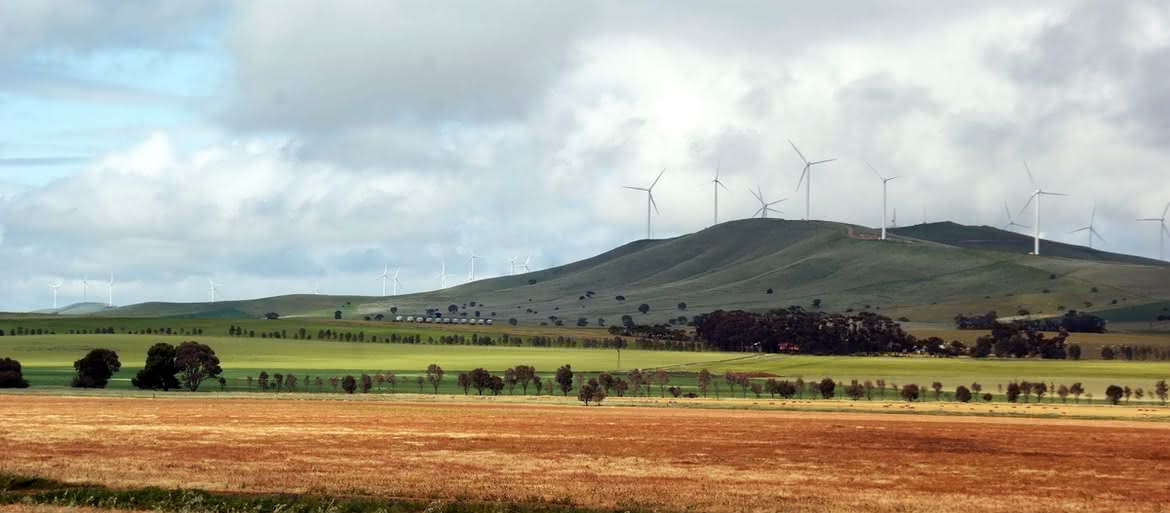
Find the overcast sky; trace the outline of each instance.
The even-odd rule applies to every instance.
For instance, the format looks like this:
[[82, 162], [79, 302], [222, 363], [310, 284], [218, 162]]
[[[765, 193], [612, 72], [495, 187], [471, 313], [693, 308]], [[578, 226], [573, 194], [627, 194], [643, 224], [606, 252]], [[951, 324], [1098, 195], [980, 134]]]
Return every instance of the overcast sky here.
[[[81, 301], [81, 279], [116, 280], [114, 303], [206, 300], [209, 276], [223, 284], [219, 296], [234, 299], [309, 291], [378, 295], [382, 266], [401, 267], [404, 292], [432, 289], [442, 259], [452, 277], [466, 277], [469, 252], [482, 255], [479, 275], [507, 273], [506, 258], [531, 254], [534, 268], [564, 264], [645, 236], [645, 196], [621, 185], [645, 186], [666, 167], [656, 192], [655, 238], [705, 229], [712, 221], [711, 175], [721, 162], [720, 220], [749, 217], [759, 205], [747, 189], [758, 187], [791, 218], [803, 217], [805, 195], [796, 188], [802, 165], [788, 138], [811, 159], [840, 158], [814, 170], [812, 217], [875, 226], [881, 219], [880, 183], [864, 162], [891, 176], [890, 200], [901, 225], [941, 220], [1002, 226], [1005, 200], [1018, 213], [1032, 190], [1022, 163], [1026, 159], [1041, 186], [1071, 196], [1045, 199], [1043, 234], [1065, 242], [1085, 243], [1084, 234], [1065, 234], [1088, 223], [1094, 203], [1103, 249], [1157, 257], [1157, 225], [1134, 219], [1160, 216], [1170, 191], [1170, 2], [1092, 2], [776, 1], [702, 2], [336, 1], [158, 2], [5, 0], [0, 12], [0, 311], [45, 308], [52, 303], [48, 283], [62, 280], [60, 304]], [[107, 293], [94, 282], [89, 298]]]

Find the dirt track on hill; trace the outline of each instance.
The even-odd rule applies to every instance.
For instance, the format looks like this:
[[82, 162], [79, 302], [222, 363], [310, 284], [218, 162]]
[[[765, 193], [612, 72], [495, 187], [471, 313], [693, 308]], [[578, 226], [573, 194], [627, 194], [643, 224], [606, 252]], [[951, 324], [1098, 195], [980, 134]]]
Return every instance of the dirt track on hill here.
[[929, 511], [934, 512], [1163, 511], [1170, 502], [1170, 424], [1145, 422], [662, 408], [634, 408], [512, 404], [238, 399], [162, 399], [0, 395], [0, 470], [119, 487], [164, 486], [235, 492], [286, 492], [480, 500], [569, 502], [594, 507], [645, 506], [668, 511]]

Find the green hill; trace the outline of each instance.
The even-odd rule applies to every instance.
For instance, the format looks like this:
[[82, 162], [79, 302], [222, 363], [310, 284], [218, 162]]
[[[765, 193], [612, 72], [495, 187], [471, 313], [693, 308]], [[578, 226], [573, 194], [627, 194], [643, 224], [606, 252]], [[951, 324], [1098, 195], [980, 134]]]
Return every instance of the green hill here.
[[[956, 313], [995, 310], [1010, 316], [1022, 309], [1041, 314], [1058, 314], [1060, 309], [1101, 310], [1170, 300], [1170, 266], [1150, 260], [1046, 242], [1044, 257], [1029, 256], [1016, 239], [1021, 236], [992, 228], [940, 223], [897, 229], [892, 240], [878, 241], [872, 229], [830, 222], [751, 219], [729, 222], [678, 238], [637, 241], [585, 260], [527, 274], [486, 279], [437, 291], [392, 297], [294, 295], [213, 303], [147, 303], [110, 310], [102, 314], [121, 316], [257, 317], [273, 311], [285, 316], [330, 317], [339, 308], [346, 319], [386, 313], [394, 306], [401, 315], [418, 314], [431, 307], [446, 313], [448, 305], [466, 306], [468, 316], [494, 317], [499, 322], [515, 317], [525, 324], [550, 321], [552, 315], [573, 326], [583, 316], [591, 327], [601, 318], [613, 325], [626, 313], [645, 323], [722, 308], [766, 309], [796, 304], [808, 306], [818, 298], [823, 309], [837, 311], [870, 309], [920, 322], [947, 323]], [[639, 314], [638, 304], [649, 304], [649, 314]]]

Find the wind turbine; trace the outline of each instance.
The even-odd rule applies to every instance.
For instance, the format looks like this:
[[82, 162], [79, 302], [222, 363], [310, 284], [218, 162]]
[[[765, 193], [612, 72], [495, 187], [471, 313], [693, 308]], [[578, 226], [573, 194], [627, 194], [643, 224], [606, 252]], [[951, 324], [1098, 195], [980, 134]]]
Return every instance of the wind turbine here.
[[891, 220], [891, 225], [894, 229], [898, 227], [897, 222], [897, 212], [896, 208], [894, 208]]
[[475, 281], [475, 263], [477, 259], [481, 259], [482, 257], [475, 254], [472, 250], [468, 262], [470, 266], [468, 282]]
[[1008, 220], [1008, 222], [1003, 227], [1004, 230], [1009, 230], [1013, 227], [1025, 228], [1026, 229], [1031, 227], [1024, 225], [1015, 222], [1013, 217], [1010, 211], [1007, 201], [1005, 201], [1004, 206], [1005, 214]]
[[113, 287], [114, 283], [114, 279], [112, 273], [110, 275], [110, 279], [108, 283], [108, 291], [109, 295], [108, 300], [108, 307], [113, 307], [112, 296]]
[[1054, 196], [1067, 196], [1067, 194], [1044, 191], [1040, 185], [1035, 180], [1025, 160], [1024, 164], [1025, 169], [1031, 182], [1036, 188], [1024, 206], [1020, 213], [1021, 214], [1026, 210], [1029, 204], [1035, 203], [1033, 232], [1034, 234], [1034, 255], [1040, 255], [1040, 204], [1041, 196], [1047, 195]]
[[717, 167], [714, 179], [712, 180], [714, 192], [713, 226], [718, 224], [718, 193], [719, 187], [728, 188], [719, 180], [719, 176], [721, 165], [721, 156], [720, 158]]
[[866, 164], [882, 182], [882, 213], [881, 240], [886, 240], [887, 238], [886, 234], [887, 226], [886, 220], [887, 216], [887, 190], [888, 182], [896, 179], [898, 177], [895, 176], [887, 178], [882, 175], [870, 164], [867, 161]]
[[398, 288], [401, 284], [399, 277], [401, 269], [397, 268], [394, 275], [390, 276], [393, 286], [393, 295], [397, 296], [398, 292]]
[[87, 301], [88, 280], [88, 276], [84, 277], [82, 282], [83, 286], [83, 303]]
[[660, 215], [653, 197], [652, 190], [656, 185], [664, 173], [666, 169], [664, 168], [650, 186], [646, 188], [627, 186], [623, 186], [624, 188], [647, 192], [648, 196], [647, 209], [647, 239], [650, 239], [652, 235], [651, 228], [651, 208]]
[[315, 281], [315, 285], [313, 291], [311, 292], [315, 295], [320, 295], [319, 284], [319, 280]]
[[435, 277], [440, 279], [441, 283], [441, 289], [445, 289], [447, 287], [446, 282], [448, 276], [445, 270], [445, 261], [443, 261], [441, 265], [441, 272], [435, 275]]
[[531, 255], [529, 254], [525, 259], [523, 263], [521, 264], [517, 264], [516, 267], [518, 268], [522, 268], [526, 272], [530, 272], [529, 264], [531, 259]]
[[388, 274], [388, 263], [384, 267], [384, 272], [379, 276], [375, 279], [381, 279], [382, 283], [382, 297], [386, 297], [386, 287], [387, 283], [390, 278]]
[[804, 183], [806, 190], [806, 213], [805, 220], [811, 220], [811, 168], [813, 166], [837, 160], [836, 158], [810, 162], [800, 151], [790, 139], [790, 144], [804, 163], [804, 167], [799, 181], [796, 190], [799, 191], [801, 184]]
[[509, 275], [514, 275], [515, 273], [515, 269], [517, 265], [516, 262], [519, 258], [518, 256], [508, 259], [504, 259], [510, 263]]
[[762, 218], [767, 218], [768, 212], [784, 213], [776, 209], [771, 208], [771, 206], [787, 200], [786, 198], [769, 202], [766, 201], [759, 186], [757, 186], [757, 190], [753, 191], [749, 190], [758, 200], [762, 206], [753, 214], [753, 218], [758, 215]]
[[56, 284], [51, 283], [47, 285], [52, 289], [53, 299], [53, 307], [54, 309], [58, 308], [57, 297], [57, 291], [59, 287], [63, 284], [63, 280], [59, 280]]
[[1105, 240], [1095, 228], [1094, 222], [1095, 220], [1095, 211], [1096, 209], [1095, 204], [1091, 212], [1090, 221], [1088, 226], [1076, 229], [1067, 233], [1071, 234], [1086, 231], [1088, 232], [1088, 246], [1091, 250], [1093, 247], [1093, 242], [1094, 236], [1104, 242]]
[[1168, 212], [1170, 212], [1170, 203], [1168, 203], [1164, 209], [1162, 216], [1159, 218], [1148, 218], [1138, 219], [1138, 221], [1151, 222], [1160, 222], [1159, 241], [1159, 260], [1165, 260], [1165, 237], [1170, 234], [1170, 229], [1167, 228], [1166, 220]]
[[217, 290], [216, 286], [222, 286], [222, 284], [216, 284], [211, 278], [207, 278], [210, 286], [210, 302], [213, 303], [215, 302], [215, 294]]

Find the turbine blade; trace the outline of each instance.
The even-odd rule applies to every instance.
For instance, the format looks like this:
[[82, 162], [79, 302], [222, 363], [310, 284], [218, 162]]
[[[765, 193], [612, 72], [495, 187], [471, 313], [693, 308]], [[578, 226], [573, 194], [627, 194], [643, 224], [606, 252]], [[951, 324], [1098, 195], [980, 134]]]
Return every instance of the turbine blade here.
[[809, 164], [806, 163], [805, 167], [798, 181], [798, 185], [797, 185], [796, 189], [798, 192], [800, 188], [804, 181], [805, 177], [807, 174], [809, 170]]
[[1039, 188], [1036, 181], [1035, 180], [1025, 159], [1023, 163], [1024, 163], [1025, 169], [1030, 181], [1035, 187]]
[[1141, 219], [1137, 219], [1137, 221], [1156, 221], [1160, 222], [1165, 220], [1164, 219], [1158, 218], [1139, 218]]
[[754, 191], [749, 188], [749, 192], [754, 196], [762, 203], [764, 201], [761, 195], [762, 194], [757, 193], [757, 191]]
[[1162, 219], [1166, 218], [1168, 212], [1170, 212], [1170, 202], [1168, 202], [1163, 212]]
[[1021, 210], [1017, 215], [1017, 217], [1023, 214], [1033, 201], [1038, 193], [1033, 193], [1025, 204]]
[[812, 162], [810, 162], [809, 165], [816, 165], [830, 162], [838, 160], [837, 158], [830, 158], [832, 159], [828, 159]]
[[665, 172], [666, 168], [663, 168], [663, 169], [653, 182], [650, 187], [649, 189], [652, 189], [658, 182], [661, 178], [662, 176]]
[[730, 190], [720, 181], [716, 180], [716, 182], [715, 182], [718, 186], [722, 187], [726, 190]]
[[765, 205], [768, 205], [769, 206], [781, 203], [782, 202], [786, 201], [787, 198], [783, 198], [785, 199], [781, 199], [770, 202]]
[[1090, 228], [1090, 232], [1103, 242], [1107, 242], [1105, 238], [1098, 232], [1094, 229]]
[[1006, 201], [1004, 203], [1004, 209], [1008, 219], [1009, 219], [1009, 224], [1015, 224], [1010, 222], [1014, 219], [1013, 218], [1011, 214], [1009, 207]]
[[808, 164], [808, 160], [805, 157], [795, 145], [791, 140], [789, 140], [790, 144], [804, 163]]
[[1070, 234], [1082, 232], [1091, 229], [1088, 227], [1084, 227], [1082, 228], [1076, 229], [1069, 232], [1066, 234]]
[[634, 190], [643, 191], [648, 191], [649, 189], [638, 187], [627, 186], [623, 186], [623, 188]]
[[765, 207], [762, 207], [756, 211], [753, 215], [752, 217], [754, 218], [757, 216], [758, 216], [764, 211]]
[[885, 182], [892, 181], [898, 178], [898, 176], [893, 176], [895, 177], [891, 177], [884, 180], [887, 181]]
[[1059, 193], [1049, 192], [1045, 191], [1041, 191], [1038, 193], [1043, 195], [1060, 196], [1065, 196], [1065, 197], [1069, 196], [1069, 194]]
[[654, 209], [656, 214], [660, 216], [660, 213], [653, 196], [650, 192], [649, 197], [650, 202]]

